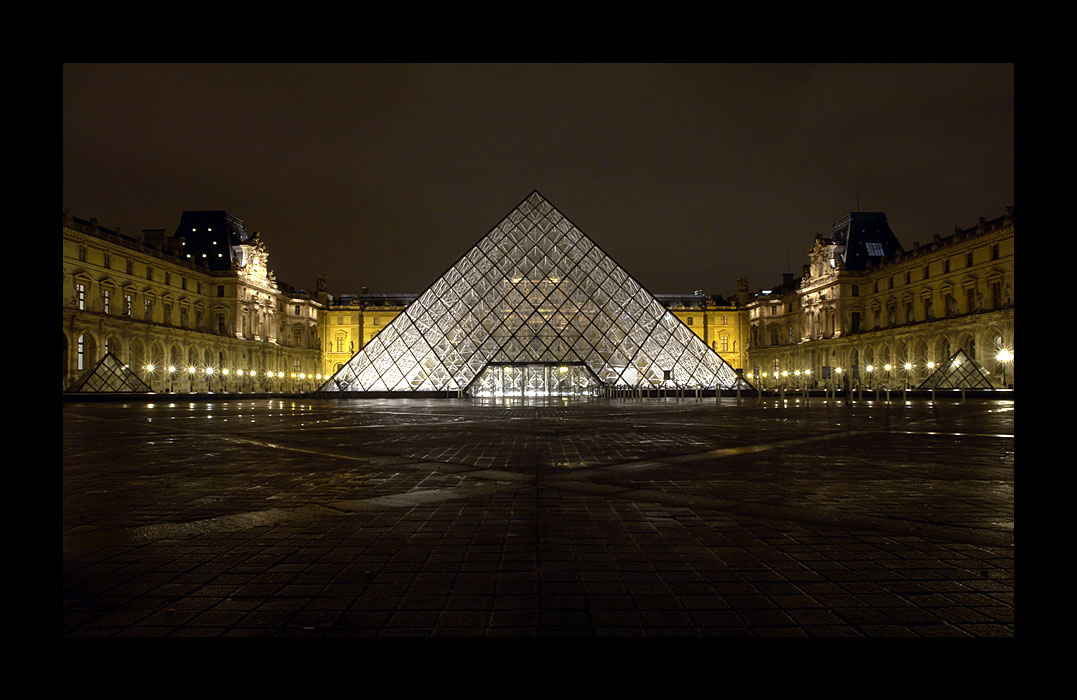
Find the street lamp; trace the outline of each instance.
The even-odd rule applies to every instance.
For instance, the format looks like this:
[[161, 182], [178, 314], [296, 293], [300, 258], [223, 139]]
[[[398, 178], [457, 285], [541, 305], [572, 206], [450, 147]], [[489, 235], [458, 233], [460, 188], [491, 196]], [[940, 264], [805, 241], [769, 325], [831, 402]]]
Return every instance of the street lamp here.
[[1005, 348], [1001, 348], [996, 356], [996, 360], [1002, 364], [1003, 384], [1003, 388], [1007, 388], [1006, 377], [1006, 365], [1014, 360], [1014, 356], [1013, 352]]
[[176, 370], [175, 366], [170, 365], [167, 369], [169, 374], [170, 384], [170, 393], [174, 393], [174, 374]]

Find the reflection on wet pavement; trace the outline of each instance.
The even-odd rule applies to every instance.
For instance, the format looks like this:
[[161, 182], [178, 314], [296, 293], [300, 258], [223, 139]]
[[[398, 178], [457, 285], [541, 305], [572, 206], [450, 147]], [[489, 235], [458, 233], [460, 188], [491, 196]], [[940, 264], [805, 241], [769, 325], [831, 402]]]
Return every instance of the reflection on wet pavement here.
[[78, 635], [623, 635], [1013, 635], [1013, 402], [866, 402], [850, 407], [817, 399], [807, 403], [712, 398], [512, 404], [441, 400], [354, 400], [280, 399], [63, 405], [65, 634]]

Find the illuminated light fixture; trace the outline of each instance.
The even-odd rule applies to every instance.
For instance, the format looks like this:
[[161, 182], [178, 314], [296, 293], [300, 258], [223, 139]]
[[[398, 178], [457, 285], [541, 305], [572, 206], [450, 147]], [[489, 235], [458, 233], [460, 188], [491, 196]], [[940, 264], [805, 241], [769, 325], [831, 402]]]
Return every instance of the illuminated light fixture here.
[[188, 372], [189, 374], [193, 374], [197, 371], [196, 370], [193, 366], [188, 368]]
[[145, 371], [151, 371], [151, 373], [154, 369], [154, 365], [150, 364], [145, 365]]
[[1012, 361], [1014, 357], [1013, 352], [1005, 348], [999, 350], [998, 354], [996, 355], [996, 359], [1001, 362], [1007, 362]]
[[561, 367], [560, 368], [560, 372], [564, 373], [568, 372], [568, 367], [564, 366], [563, 366]]
[[295, 373], [291, 373], [290, 376], [290, 378], [295, 378]]
[[866, 366], [866, 371], [871, 372], [874, 370], [874, 366], [870, 364]]
[[836, 367], [835, 370], [835, 371], [837, 374], [841, 374], [843, 371], [844, 370], [840, 367]]
[[765, 378], [766, 376], [767, 378], [767, 372], [762, 372], [761, 376]]
[[781, 376], [783, 377], [787, 377], [789, 373], [788, 371], [782, 371]]
[[888, 372], [891, 371], [892, 367], [890, 364], [886, 364], [885, 366], [884, 364], [884, 370]]
[[229, 374], [229, 370], [227, 368], [222, 370], [222, 374], [224, 375], [228, 375]]
[[905, 363], [904, 365], [904, 369], [906, 370], [910, 370], [913, 368], [912, 367], [911, 363]]
[[238, 369], [240, 370], [237, 370], [237, 374], [240, 376], [243, 376], [244, 372], [242, 369]]
[[800, 370], [796, 370], [794, 373], [795, 376], [799, 377], [801, 374]]
[[929, 361], [927, 364], [927, 368], [930, 369], [936, 368], [934, 367], [936, 366], [935, 363], [933, 361]]
[[812, 370], [808, 369], [804, 371], [804, 374], [809, 376], [811, 375], [811, 371]]
[[206, 367], [205, 372], [206, 375], [211, 375], [215, 372], [214, 371], [212, 367]]
[[172, 366], [168, 366], [167, 370], [169, 373], [173, 373], [176, 371], [176, 367]]

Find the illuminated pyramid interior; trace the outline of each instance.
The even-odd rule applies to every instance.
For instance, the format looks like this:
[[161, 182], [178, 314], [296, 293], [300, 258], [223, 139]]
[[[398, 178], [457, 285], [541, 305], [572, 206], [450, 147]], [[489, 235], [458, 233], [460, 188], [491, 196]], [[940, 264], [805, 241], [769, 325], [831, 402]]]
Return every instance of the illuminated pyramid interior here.
[[94, 366], [90, 368], [69, 388], [67, 392], [90, 393], [135, 393], [152, 392], [151, 388], [132, 371], [111, 353], [107, 352]]
[[743, 382], [726, 362], [536, 191], [522, 202], [327, 381], [319, 391], [344, 392], [391, 391], [467, 391], [474, 396], [590, 395], [602, 387], [647, 388], [730, 389]]
[[941, 365], [920, 384], [919, 389], [992, 389], [992, 385], [981, 369], [964, 351], [959, 349], [949, 360]]

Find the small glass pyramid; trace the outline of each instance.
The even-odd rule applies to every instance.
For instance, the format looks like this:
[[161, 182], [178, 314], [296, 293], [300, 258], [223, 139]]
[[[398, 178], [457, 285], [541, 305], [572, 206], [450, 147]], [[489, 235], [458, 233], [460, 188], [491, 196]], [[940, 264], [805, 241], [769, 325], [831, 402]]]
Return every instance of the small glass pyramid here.
[[145, 393], [152, 392], [151, 388], [128, 367], [111, 353], [107, 352], [95, 365], [84, 372], [79, 378], [67, 391], [73, 393]]
[[340, 369], [318, 391], [341, 392], [386, 391], [467, 391], [473, 395], [594, 394], [600, 387], [647, 388], [729, 389], [749, 385], [718, 355], [535, 190]]
[[959, 349], [949, 360], [941, 365], [920, 384], [919, 389], [989, 389], [994, 388], [981, 369], [963, 350]]

